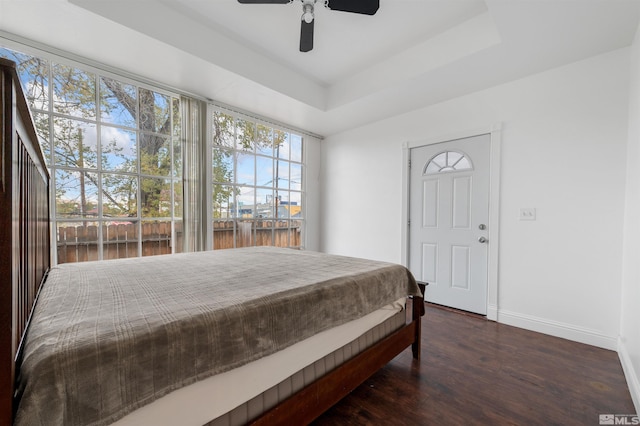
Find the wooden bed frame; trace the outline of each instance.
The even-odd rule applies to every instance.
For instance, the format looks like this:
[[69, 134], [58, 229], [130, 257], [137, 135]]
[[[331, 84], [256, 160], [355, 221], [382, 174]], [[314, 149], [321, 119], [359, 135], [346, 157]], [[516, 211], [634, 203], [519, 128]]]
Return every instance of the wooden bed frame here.
[[[26, 100], [22, 91], [14, 63], [0, 58], [1, 107], [0, 126], [2, 130], [2, 143], [0, 147], [0, 379], [0, 426], [8, 426], [12, 424], [17, 404], [14, 397], [16, 377], [20, 363], [21, 341], [26, 330], [32, 309], [36, 302], [39, 288], [46, 278], [51, 263], [50, 256], [52, 245], [50, 239], [49, 177]], [[421, 317], [424, 313], [424, 303], [422, 297], [415, 297], [407, 306], [410, 318], [405, 326], [325, 375], [253, 421], [253, 425], [307, 424], [340, 400], [405, 349], [411, 345], [414, 358], [420, 359]]]

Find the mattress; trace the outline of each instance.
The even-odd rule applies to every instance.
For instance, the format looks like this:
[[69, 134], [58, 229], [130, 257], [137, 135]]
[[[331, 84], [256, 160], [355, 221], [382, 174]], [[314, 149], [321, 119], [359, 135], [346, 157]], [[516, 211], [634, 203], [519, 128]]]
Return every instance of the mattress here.
[[276, 353], [233, 370], [212, 377], [175, 391], [131, 413], [113, 424], [113, 426], [132, 426], [146, 424], [161, 426], [172, 426], [178, 424], [185, 426], [200, 426], [207, 424], [214, 426], [231, 426], [245, 424], [318, 378], [405, 325], [406, 321], [405, 298], [397, 301], [358, 319], [318, 334]]

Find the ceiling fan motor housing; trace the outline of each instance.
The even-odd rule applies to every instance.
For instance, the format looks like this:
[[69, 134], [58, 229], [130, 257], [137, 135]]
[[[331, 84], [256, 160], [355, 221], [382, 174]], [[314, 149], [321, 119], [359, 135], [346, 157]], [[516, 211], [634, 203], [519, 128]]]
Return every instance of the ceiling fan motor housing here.
[[306, 23], [310, 23], [314, 20], [315, 16], [314, 11], [314, 5], [316, 1], [317, 0], [301, 0], [303, 4], [303, 9], [302, 20], [306, 22]]

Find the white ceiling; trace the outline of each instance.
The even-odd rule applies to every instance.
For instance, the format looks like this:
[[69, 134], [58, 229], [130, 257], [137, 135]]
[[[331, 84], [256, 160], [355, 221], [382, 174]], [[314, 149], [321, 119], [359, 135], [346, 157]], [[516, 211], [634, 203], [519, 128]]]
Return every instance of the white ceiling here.
[[287, 5], [249, 5], [227, 0], [1, 0], [0, 5], [0, 29], [148, 77], [178, 88], [323, 135], [329, 135], [629, 45], [635, 35], [640, 15], [640, 0], [382, 0], [377, 15], [369, 16], [333, 11], [317, 5], [314, 49], [307, 53], [298, 52], [301, 6], [299, 0]]
[[[439, 2], [437, 12], [433, 14], [434, 2], [417, 0], [411, 1], [383, 0], [378, 14], [372, 16], [333, 11], [322, 6], [321, 0], [316, 7], [314, 50], [305, 54], [299, 51], [300, 24], [303, 2], [297, 0], [285, 5], [241, 4], [234, 0], [175, 0], [163, 2], [176, 12], [182, 14], [207, 27], [222, 33], [255, 51], [276, 59], [281, 64], [314, 80], [322, 86], [327, 87], [369, 67], [388, 57], [413, 46], [487, 10], [483, 0], [464, 0]], [[421, 19], [407, 19], [412, 15], [421, 16]]]

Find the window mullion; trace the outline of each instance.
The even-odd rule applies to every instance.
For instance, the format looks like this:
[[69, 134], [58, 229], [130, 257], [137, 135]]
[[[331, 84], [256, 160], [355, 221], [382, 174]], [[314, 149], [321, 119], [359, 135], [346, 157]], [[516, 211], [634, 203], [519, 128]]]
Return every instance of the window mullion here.
[[97, 210], [98, 240], [97, 242], [98, 260], [103, 260], [104, 256], [104, 228], [107, 223], [103, 220], [102, 209], [102, 192], [103, 188], [102, 183], [102, 163], [101, 124], [100, 87], [100, 76], [95, 73], [95, 81], [94, 79], [95, 88], [96, 122], [96, 147], [97, 157], [96, 162], [98, 182], [97, 183]]
[[55, 249], [52, 254], [52, 264], [57, 266], [58, 260], [58, 225], [57, 214], [55, 166], [54, 162], [55, 158], [55, 145], [54, 122], [52, 113], [53, 109], [52, 103], [53, 95], [53, 87], [52, 80], [53, 76], [51, 64], [51, 61], [47, 61], [47, 78], [49, 83], [47, 88], [48, 98], [47, 108], [49, 131], [49, 141], [50, 147], [49, 151], [50, 160], [49, 165], [50, 183], [49, 199], [50, 205], [50, 216], [53, 223], [51, 233], [52, 233], [50, 241], [55, 242]]

